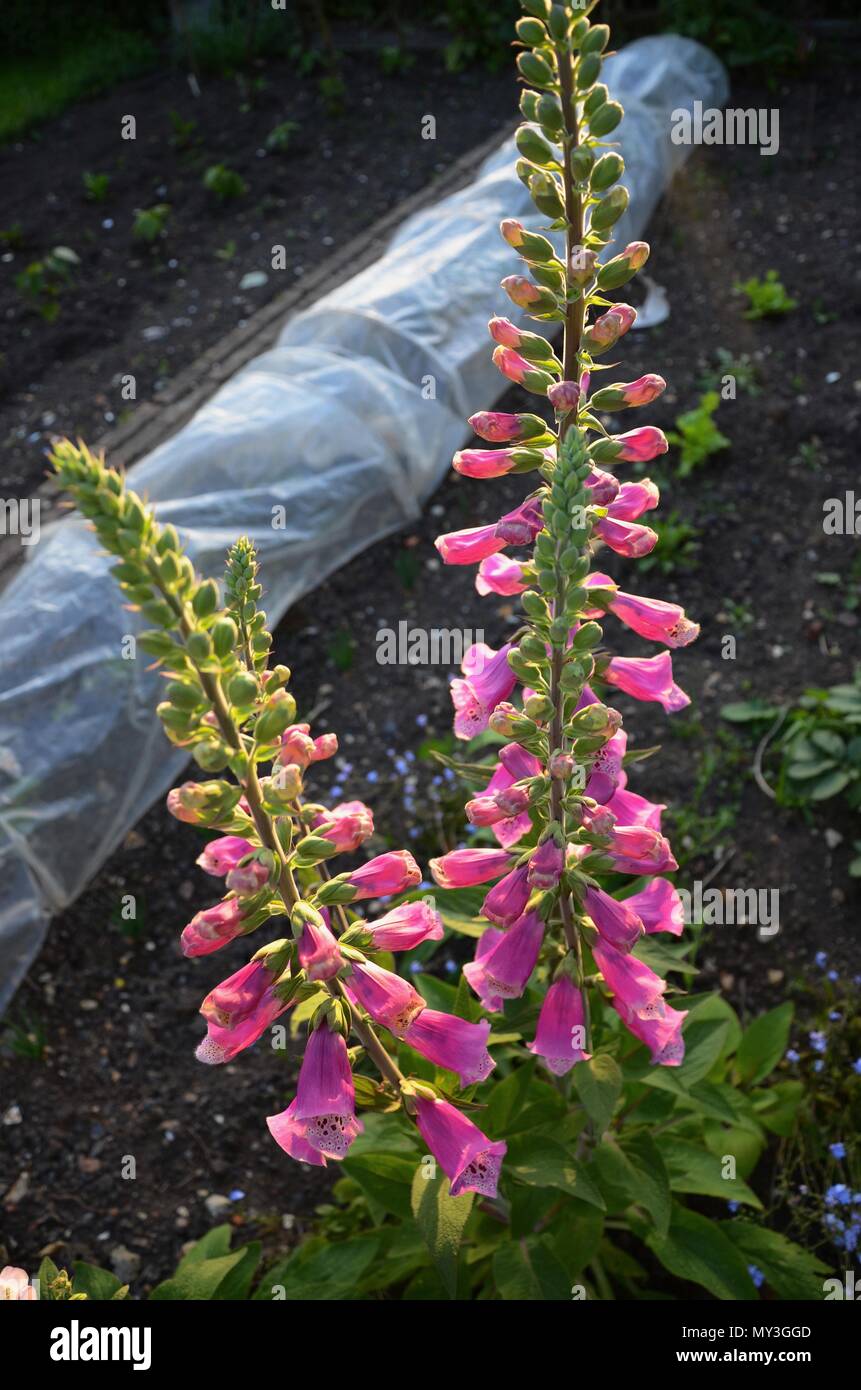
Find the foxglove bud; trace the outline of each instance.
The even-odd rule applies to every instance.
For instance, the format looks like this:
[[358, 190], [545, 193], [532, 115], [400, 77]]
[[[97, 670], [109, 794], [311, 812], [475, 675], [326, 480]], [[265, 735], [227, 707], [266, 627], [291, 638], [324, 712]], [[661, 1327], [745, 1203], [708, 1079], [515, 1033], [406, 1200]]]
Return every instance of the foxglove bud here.
[[625, 304], [617, 304], [596, 319], [583, 335], [583, 345], [594, 357], [610, 349], [632, 327], [637, 315], [635, 309]]
[[499, 443], [527, 440], [544, 435], [547, 428], [545, 422], [535, 415], [498, 412], [481, 412], [470, 417], [469, 423], [476, 435], [490, 442]]
[[598, 272], [597, 282], [599, 290], [608, 290], [618, 288], [628, 282], [633, 276], [648, 260], [650, 248], [646, 242], [632, 242], [621, 253], [605, 263]]
[[544, 395], [554, 381], [554, 377], [549, 373], [533, 366], [523, 357], [511, 349], [500, 346], [495, 349], [492, 358], [493, 362], [504, 376], [534, 393]]
[[594, 269], [598, 258], [596, 251], [581, 246], [573, 248], [570, 258], [570, 268], [569, 272], [571, 281], [582, 289], [589, 284], [594, 276]]
[[580, 397], [580, 388], [577, 382], [571, 381], [561, 381], [549, 387], [547, 393], [548, 399], [552, 405], [557, 416], [563, 416], [577, 409]]
[[632, 382], [626, 383], [616, 383], [598, 390], [590, 400], [590, 409], [607, 412], [649, 404], [662, 394], [666, 387], [666, 381], [657, 374], [647, 374]]

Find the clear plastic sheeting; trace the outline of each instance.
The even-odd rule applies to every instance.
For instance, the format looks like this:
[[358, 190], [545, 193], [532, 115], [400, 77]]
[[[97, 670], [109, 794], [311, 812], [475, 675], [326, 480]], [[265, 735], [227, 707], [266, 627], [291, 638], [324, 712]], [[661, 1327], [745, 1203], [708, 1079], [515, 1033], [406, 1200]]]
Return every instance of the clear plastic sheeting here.
[[[497, 234], [500, 218], [514, 215], [535, 228], [543, 224], [514, 172], [514, 140], [506, 140], [469, 186], [405, 221], [379, 261], [288, 322], [276, 346], [244, 367], [171, 439], [130, 470], [129, 483], [156, 504], [160, 520], [175, 523], [198, 567], [218, 576], [227, 546], [242, 532], [256, 541], [265, 569], [266, 604], [272, 620], [356, 553], [415, 518], [469, 432], [464, 417], [493, 403], [507, 385], [491, 364], [486, 325], [491, 313], [513, 314], [497, 282], [516, 267], [513, 253]], [[145, 657], [125, 659], [122, 639], [137, 629], [108, 573], [108, 562], [81, 521], [73, 517], [50, 527], [0, 599], [0, 1004], [4, 1007], [39, 948], [49, 917], [74, 899], [138, 818], [181, 772], [186, 756], [165, 741], [154, 713], [160, 679]], [[690, 40], [668, 36], [639, 40], [606, 63], [606, 81], [627, 110], [617, 138], [628, 167], [631, 206], [617, 228], [617, 247], [641, 234], [660, 195], [689, 151], [671, 142], [671, 113], [678, 107], [722, 106], [728, 93], [724, 69], [709, 52]]]

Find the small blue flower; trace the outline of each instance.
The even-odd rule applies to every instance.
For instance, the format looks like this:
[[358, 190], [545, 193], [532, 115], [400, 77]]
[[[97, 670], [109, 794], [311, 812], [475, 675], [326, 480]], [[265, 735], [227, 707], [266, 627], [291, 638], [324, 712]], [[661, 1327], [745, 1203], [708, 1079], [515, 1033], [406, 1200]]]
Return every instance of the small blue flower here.
[[730, 1200], [727, 1204], [728, 1209], [731, 1213], [735, 1213], [739, 1210], [740, 1206], [740, 1202], [735, 1200]]
[[420, 714], [416, 716], [416, 725], [420, 728], [425, 728], [428, 724], [428, 716], [425, 714]]
[[377, 783], [379, 775], [376, 770], [372, 770], [367, 773], [367, 781], [371, 783]]
[[821, 968], [824, 968], [827, 962], [827, 954], [823, 951], [818, 951], [814, 958], [815, 964]]
[[827, 1049], [827, 1037], [825, 1032], [820, 1030], [815, 1030], [809, 1033], [810, 1044], [814, 1051], [820, 1053], [824, 1053]]
[[846, 1155], [845, 1143], [838, 1141], [829, 1145], [829, 1150], [833, 1157], [837, 1159], [844, 1159]]
[[228, 1195], [231, 1201], [240, 1201], [244, 1199], [246, 1195], [244, 1191], [238, 1188], [233, 1188]]
[[830, 1186], [826, 1191], [824, 1199], [826, 1206], [831, 1207], [838, 1205], [849, 1205], [852, 1199], [852, 1195], [848, 1186], [844, 1183], [838, 1183]]
[[823, 1072], [824, 1067], [824, 1063], [821, 1059], [817, 1059], [813, 1064], [813, 1068], [814, 1072], [819, 1073]]
[[748, 1266], [748, 1272], [756, 1288], [760, 1288], [765, 1283], [765, 1275], [754, 1265], [752, 1264]]
[[795, 1049], [789, 1048], [785, 1054], [787, 1060], [792, 1063], [797, 1063], [800, 1059], [800, 1054]]
[[832, 982], [837, 982], [839, 978], [838, 972], [832, 969], [827, 974], [827, 979]]
[[861, 1056], [852, 1063], [853, 1070], [856, 1074], [861, 1075]]
[[829, 1014], [829, 1020], [834, 1022], [841, 1021], [842, 1015], [839, 1011], [835, 1010], [831, 1010]]

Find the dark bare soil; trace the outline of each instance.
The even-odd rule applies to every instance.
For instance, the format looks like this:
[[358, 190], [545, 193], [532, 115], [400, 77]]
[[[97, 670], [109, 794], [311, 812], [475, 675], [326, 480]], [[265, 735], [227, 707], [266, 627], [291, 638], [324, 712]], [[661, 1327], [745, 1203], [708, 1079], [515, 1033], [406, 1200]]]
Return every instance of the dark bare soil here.
[[[702, 987], [719, 986], [747, 1016], [777, 1002], [817, 949], [857, 971], [859, 890], [846, 875], [854, 827], [838, 802], [828, 802], [811, 822], [769, 801], [750, 776], [753, 746], [747, 734], [719, 718], [724, 703], [759, 696], [775, 704], [848, 677], [859, 656], [858, 614], [842, 602], [858, 584], [858, 537], [823, 534], [823, 502], [858, 487], [855, 328], [847, 289], [854, 262], [852, 119], [856, 95], [840, 71], [778, 89], [735, 93], [736, 104], [781, 106], [781, 150], [772, 160], [749, 149], [699, 149], [668, 195], [650, 229], [652, 275], [670, 296], [670, 320], [624, 341], [620, 379], [658, 370], [671, 386], [644, 418], [670, 429], [678, 413], [695, 405], [719, 347], [752, 360], [760, 393], [721, 402], [716, 422], [732, 444], [685, 481], [673, 480], [670, 453], [659, 521], [674, 511], [698, 533], [691, 568], [644, 572], [613, 558], [607, 564], [631, 591], [678, 599], [704, 627], [699, 642], [676, 656], [676, 677], [693, 698], [692, 710], [668, 720], [657, 707], [621, 700], [633, 742], [663, 749], [632, 774], [632, 787], [668, 804], [683, 863], [678, 883], [780, 889], [781, 932], [764, 943], [745, 925], [714, 928], [701, 951]], [[13, 1261], [33, 1267], [46, 1247], [63, 1262], [78, 1255], [104, 1263], [119, 1244], [141, 1255], [139, 1288], [169, 1273], [183, 1242], [214, 1224], [204, 1198], [238, 1190], [233, 1219], [284, 1244], [283, 1214], [298, 1232], [328, 1179], [287, 1163], [265, 1133], [264, 1116], [283, 1103], [290, 1069], [262, 1044], [230, 1068], [202, 1070], [192, 1055], [201, 1027], [194, 1010], [212, 982], [242, 962], [242, 948], [219, 963], [183, 961], [176, 945], [180, 927], [212, 894], [193, 862], [199, 838], [155, 807], [81, 898], [56, 924], [11, 1016], [45, 1031], [45, 1059], [0, 1058], [3, 1107], [20, 1106], [21, 1120], [2, 1129], [6, 1186], [27, 1173], [27, 1192], [6, 1202], [2, 1233]], [[446, 834], [435, 765], [420, 755], [428, 736], [445, 737], [451, 724], [447, 669], [378, 666], [375, 637], [380, 627], [477, 628], [496, 646], [513, 629], [514, 612], [507, 600], [476, 598], [471, 570], [442, 567], [431, 544], [436, 534], [497, 517], [525, 493], [524, 479], [478, 484], [450, 476], [430, 502], [419, 525], [358, 557], [291, 612], [277, 633], [278, 655], [291, 663], [299, 705], [341, 736], [337, 785], [374, 805], [381, 841], [410, 844], [425, 862]], [[111, 371], [92, 342], [71, 358], [73, 389], [58, 393], [56, 368], [40, 371], [40, 408], [67, 409], [67, 423], [85, 431], [93, 423], [92, 382], [106, 382]], [[779, 319], [747, 322], [734, 283], [775, 268], [799, 309]], [[388, 167], [420, 160], [412, 122], [386, 133], [387, 96], [376, 96]], [[129, 941], [114, 924], [120, 894], [131, 891], [147, 900], [140, 937]], [[488, 128], [462, 129], [474, 116], [466, 92], [456, 115], [464, 146]], [[117, 1174], [126, 1154], [137, 1157], [137, 1181], [123, 1188]], [[607, 634], [618, 650], [643, 652], [644, 645], [610, 627]], [[196, 325], [182, 341], [182, 360], [204, 343]], [[149, 273], [133, 320], [147, 323]], [[375, 165], [363, 196], [383, 198]], [[212, 311], [210, 260], [200, 316]], [[736, 659], [722, 659], [722, 638], [736, 637]], [[436, 109], [443, 110], [439, 74], [429, 77]], [[508, 89], [500, 82], [499, 117], [508, 119]], [[333, 781], [328, 769], [313, 789], [323, 798]], [[822, 571], [841, 575], [839, 587], [816, 581]], [[32, 457], [20, 450], [21, 477], [28, 476]], [[527, 404], [512, 390], [502, 408]]]

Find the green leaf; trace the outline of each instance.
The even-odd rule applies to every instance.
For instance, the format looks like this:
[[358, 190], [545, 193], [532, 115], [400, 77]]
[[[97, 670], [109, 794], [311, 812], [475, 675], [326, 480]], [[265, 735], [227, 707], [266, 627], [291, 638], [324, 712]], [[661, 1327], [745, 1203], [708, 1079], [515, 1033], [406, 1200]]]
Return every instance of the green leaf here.
[[[222, 1298], [221, 1285], [232, 1288], [235, 1281], [226, 1282], [231, 1273], [246, 1261], [250, 1247], [243, 1247], [236, 1251], [216, 1258], [196, 1260], [177, 1270], [174, 1276], [156, 1286], [150, 1294], [150, 1299], [160, 1301], [207, 1301]], [[255, 1267], [259, 1252], [258, 1248], [255, 1258]], [[244, 1277], [244, 1270], [238, 1277]]]
[[330, 1243], [319, 1237], [308, 1241], [289, 1257], [272, 1267], [262, 1278], [254, 1294], [256, 1301], [339, 1301], [355, 1299], [358, 1295], [358, 1286], [381, 1248], [378, 1237], [366, 1236], [342, 1242]]
[[458, 1253], [464, 1228], [473, 1204], [473, 1193], [467, 1192], [454, 1198], [450, 1196], [448, 1179], [444, 1177], [428, 1178], [421, 1166], [415, 1173], [412, 1185], [412, 1212], [430, 1253], [437, 1271], [450, 1297], [455, 1299], [457, 1291]]
[[232, 1235], [232, 1227], [228, 1224], [223, 1224], [211, 1229], [187, 1251], [180, 1261], [176, 1270], [177, 1274], [184, 1271], [190, 1266], [207, 1259], [223, 1256], [229, 1254]]
[[669, 1230], [665, 1238], [655, 1232], [645, 1235], [646, 1243], [664, 1266], [675, 1276], [701, 1285], [719, 1299], [744, 1301], [756, 1299], [756, 1293], [747, 1269], [747, 1262], [719, 1225], [697, 1213], [674, 1204]]
[[485, 1121], [483, 1128], [490, 1138], [498, 1138], [511, 1132], [511, 1126], [526, 1102], [535, 1068], [535, 1058], [531, 1058], [526, 1064], [516, 1066], [508, 1076], [493, 1086], [488, 1099], [484, 1117]]
[[[718, 1155], [666, 1132], [657, 1142], [666, 1165], [671, 1189], [678, 1192], [711, 1196], [721, 1199], [742, 1201], [756, 1209], [762, 1210], [760, 1200], [741, 1178], [723, 1178], [722, 1173], [722, 1155]], [[723, 1153], [732, 1153], [731, 1143], [728, 1137]]]
[[622, 1091], [623, 1080], [621, 1071], [613, 1058], [608, 1053], [601, 1053], [593, 1056], [590, 1060], [575, 1067], [573, 1071], [574, 1084], [579, 1097], [587, 1112], [599, 1137], [607, 1129]]
[[410, 1192], [417, 1166], [417, 1159], [391, 1153], [362, 1153], [348, 1158], [342, 1164], [345, 1174], [359, 1184], [372, 1206], [378, 1209], [374, 1219], [379, 1219], [379, 1214], [389, 1214], [404, 1220], [410, 1220], [412, 1213]]
[[812, 1254], [780, 1234], [744, 1220], [721, 1223], [721, 1228], [740, 1252], [747, 1263], [756, 1265], [765, 1276], [768, 1283], [781, 1299], [811, 1301], [821, 1300], [823, 1295], [823, 1278], [832, 1271]]
[[816, 780], [809, 788], [809, 795], [811, 800], [824, 800], [836, 795], [848, 785], [851, 779], [851, 773], [843, 770], [835, 770]]
[[508, 1301], [569, 1301], [571, 1296], [570, 1279], [565, 1269], [556, 1256], [548, 1239], [543, 1237], [507, 1243], [500, 1246], [493, 1258], [493, 1274], [497, 1290], [502, 1299]]
[[780, 707], [769, 705], [758, 699], [749, 701], [730, 703], [721, 707], [720, 713], [722, 718], [730, 722], [741, 723], [775, 719], [780, 712]]
[[556, 1188], [604, 1210], [603, 1198], [582, 1164], [573, 1158], [561, 1144], [537, 1134], [529, 1134], [510, 1140], [505, 1167], [510, 1177], [531, 1186]]
[[590, 1168], [595, 1173], [610, 1212], [621, 1212], [632, 1206], [639, 1205], [651, 1216], [657, 1230], [664, 1235], [668, 1229], [671, 1207], [671, 1198], [669, 1182], [661, 1153], [649, 1136], [644, 1134], [628, 1137], [621, 1146], [612, 1140], [606, 1139], [595, 1148]]
[[593, 1206], [577, 1200], [567, 1200], [558, 1215], [554, 1216], [549, 1234], [557, 1257], [563, 1265], [569, 1278], [573, 1281], [590, 1262], [600, 1247], [604, 1231], [604, 1214]]
[[54, 1297], [48, 1287], [61, 1273], [55, 1263], [48, 1257], [44, 1257], [37, 1272], [40, 1288], [40, 1300], [45, 1301], [54, 1301]]
[[413, 976], [413, 982], [431, 1009], [451, 1014], [456, 996], [456, 988], [447, 981], [443, 981], [432, 975], [421, 973]]
[[769, 1075], [786, 1051], [793, 1014], [793, 1004], [787, 1001], [754, 1020], [745, 1031], [735, 1058], [735, 1079], [750, 1085], [756, 1085]]
[[696, 1020], [684, 1029], [686, 1049], [685, 1059], [677, 1071], [677, 1076], [682, 1085], [687, 1089], [704, 1079], [724, 1052], [729, 1032], [728, 1022]]
[[123, 1286], [120, 1280], [111, 1272], [82, 1261], [76, 1261], [73, 1266], [74, 1270], [73, 1289], [75, 1293], [85, 1293], [89, 1299], [96, 1301], [110, 1301]]

